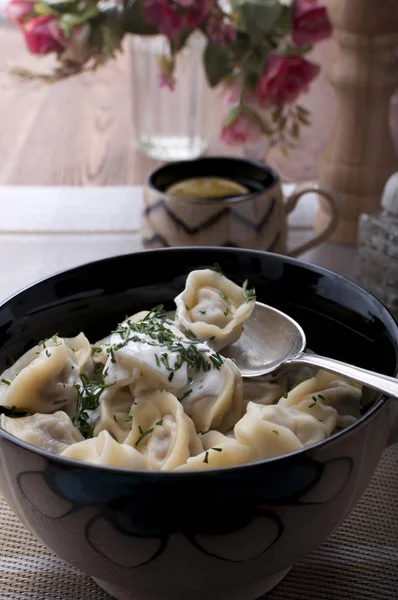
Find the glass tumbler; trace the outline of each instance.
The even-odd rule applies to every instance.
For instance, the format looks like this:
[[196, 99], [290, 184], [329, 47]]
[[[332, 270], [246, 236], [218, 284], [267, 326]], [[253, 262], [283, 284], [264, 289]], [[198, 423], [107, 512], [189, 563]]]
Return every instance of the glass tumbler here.
[[176, 83], [174, 90], [159, 85], [159, 58], [169, 53], [169, 41], [163, 36], [130, 36], [130, 45], [132, 56], [132, 80], [133, 114], [137, 147], [146, 154], [155, 159], [165, 161], [173, 161], [193, 159], [202, 155], [208, 146], [203, 136], [204, 120], [203, 92], [206, 84], [202, 60], [205, 39], [198, 33], [193, 33], [186, 46], [176, 57], [176, 69], [175, 73]]

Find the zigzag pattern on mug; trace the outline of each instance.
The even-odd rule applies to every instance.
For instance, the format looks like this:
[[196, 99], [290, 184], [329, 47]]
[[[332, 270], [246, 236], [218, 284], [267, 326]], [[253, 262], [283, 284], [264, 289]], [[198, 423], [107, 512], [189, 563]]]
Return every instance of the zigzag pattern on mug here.
[[145, 208], [145, 217], [158, 210], [163, 209], [174, 223], [183, 230], [188, 235], [195, 235], [211, 227], [225, 217], [231, 214], [232, 218], [246, 225], [257, 232], [260, 232], [268, 220], [276, 205], [276, 199], [272, 198], [271, 204], [261, 219], [257, 223], [241, 214], [236, 212], [230, 207], [226, 207], [222, 209], [217, 213], [208, 219], [196, 226], [192, 227], [188, 225], [170, 209], [165, 200], [161, 199], [152, 205]]
[[[149, 238], [144, 238], [142, 241], [144, 247], [148, 247], [154, 244], [159, 244], [164, 247], [172, 247], [163, 235], [156, 234]], [[279, 241], [280, 237], [280, 233], [278, 233], [272, 243], [263, 251], [269, 252], [273, 252], [277, 245]], [[243, 248], [246, 246], [241, 246], [231, 241], [226, 241], [218, 245], [221, 247]]]
[[156, 234], [149, 238], [143, 238], [142, 242], [144, 246], [149, 246], [153, 244], [159, 244], [164, 247], [170, 247], [170, 245], [167, 240], [163, 236], [159, 234]]

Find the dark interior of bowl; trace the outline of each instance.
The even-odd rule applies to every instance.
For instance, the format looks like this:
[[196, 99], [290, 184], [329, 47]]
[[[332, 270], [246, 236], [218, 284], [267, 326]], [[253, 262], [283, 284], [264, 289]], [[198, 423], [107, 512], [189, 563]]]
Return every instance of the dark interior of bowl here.
[[176, 248], [142, 252], [102, 260], [57, 274], [26, 289], [5, 302], [0, 308], [0, 370], [8, 366], [9, 356], [18, 357], [37, 342], [56, 333], [62, 336], [72, 336], [84, 331], [92, 343], [110, 332], [127, 315], [163, 303], [168, 310], [174, 308], [173, 298], [183, 289], [187, 274], [195, 269], [213, 266], [217, 262], [228, 277], [240, 284], [247, 278], [256, 289], [258, 299], [286, 312], [298, 321], [306, 332], [308, 347], [317, 352], [390, 375], [397, 373], [398, 357], [398, 328], [392, 317], [376, 299], [349, 281], [328, 271], [286, 257], [254, 251], [225, 248]]
[[276, 173], [269, 167], [263, 164], [237, 158], [209, 157], [190, 161], [185, 161], [170, 163], [158, 169], [151, 174], [148, 179], [148, 184], [155, 189], [163, 192], [170, 186], [182, 180], [199, 177], [220, 177], [234, 180], [249, 189], [250, 193], [262, 191], [272, 186], [278, 179]]

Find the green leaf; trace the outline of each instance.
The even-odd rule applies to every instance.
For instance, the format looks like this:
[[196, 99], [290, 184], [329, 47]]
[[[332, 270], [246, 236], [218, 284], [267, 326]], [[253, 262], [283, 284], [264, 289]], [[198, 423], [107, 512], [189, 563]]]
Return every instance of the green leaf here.
[[55, 8], [59, 8], [66, 7], [70, 10], [70, 7], [74, 5], [76, 6], [79, 2], [79, 0], [45, 0], [45, 4], [46, 4], [50, 7]]
[[57, 11], [49, 7], [47, 4], [43, 3], [39, 3], [34, 6], [35, 13], [40, 16], [45, 15], [49, 15], [51, 14], [58, 15]]
[[216, 87], [221, 81], [223, 79], [232, 72], [233, 66], [229, 54], [225, 49], [210, 42], [208, 42], [204, 52], [203, 59], [206, 76], [210, 87]]
[[190, 36], [193, 32], [193, 29], [189, 28], [189, 29], [186, 28], [175, 40], [171, 40], [170, 43], [171, 54], [176, 54], [183, 49], [183, 48], [186, 44]]
[[269, 53], [268, 51], [258, 52], [252, 51], [248, 56], [244, 62], [243, 67], [246, 72], [254, 74], [258, 76], [263, 73], [268, 57]]
[[238, 30], [237, 32], [236, 39], [230, 42], [229, 47], [234, 56], [237, 58], [241, 57], [242, 58], [246, 56], [252, 49], [252, 44], [250, 38], [248, 34], [242, 31]]
[[79, 5], [79, 0], [42, 0], [44, 1], [37, 4], [36, 3], [34, 8], [36, 12], [40, 11], [40, 14], [57, 14], [60, 12], [64, 12], [77, 13]]
[[241, 0], [235, 3], [236, 8], [245, 29], [252, 39], [259, 42], [263, 36], [271, 32], [281, 15], [282, 11], [282, 6], [278, 0]]
[[283, 146], [281, 146], [280, 150], [282, 155], [284, 158], [288, 158], [289, 154], [289, 151], [287, 147]]
[[291, 128], [291, 135], [293, 139], [298, 139], [299, 137], [299, 126], [297, 122], [294, 122]]
[[280, 37], [281, 37], [290, 32], [292, 28], [293, 14], [293, 5], [288, 6], [286, 5], [282, 5], [280, 14], [275, 25], [275, 30]]
[[240, 106], [241, 110], [245, 114], [259, 125], [261, 129], [263, 134], [268, 135], [271, 133], [269, 129], [266, 124], [257, 111], [254, 110], [242, 101]]
[[158, 33], [157, 28], [143, 19], [142, 12], [142, 8], [145, 0], [128, 0], [125, 4], [123, 23], [125, 32], [133, 34], [144, 35], [154, 35]]
[[258, 75], [252, 72], [248, 72], [243, 74], [243, 85], [244, 89], [250, 90], [254, 90], [256, 87], [258, 79]]
[[259, 76], [263, 73], [268, 57], [268, 51], [263, 51], [261, 52], [254, 50], [249, 53], [243, 62], [241, 67], [243, 75], [244, 87], [248, 89], [255, 89], [258, 81]]
[[301, 114], [299, 114], [298, 117], [297, 117], [300, 122], [301, 123], [308, 126], [311, 125], [311, 121], [308, 118]]
[[223, 126], [227, 127], [237, 118], [241, 111], [241, 107], [240, 106], [236, 106], [229, 112], [223, 123]]
[[115, 58], [115, 52], [120, 43], [120, 38], [117, 33], [110, 28], [104, 25], [101, 25], [102, 43], [102, 53], [109, 58]]
[[301, 105], [296, 105], [296, 110], [298, 114], [300, 114], [304, 116], [308, 116], [310, 115], [310, 111], [305, 107]]
[[67, 37], [70, 37], [72, 33], [74, 28], [85, 23], [90, 20], [96, 18], [99, 14], [98, 10], [96, 6], [91, 6], [84, 11], [80, 13], [65, 13], [60, 15], [59, 22], [60, 26], [63, 31]]
[[278, 107], [279, 108], [275, 108], [271, 113], [271, 118], [273, 122], [278, 122], [281, 116], [283, 111], [282, 108]]
[[280, 49], [275, 49], [273, 53], [274, 54], [280, 56], [302, 56], [309, 53], [313, 47], [309, 46], [298, 47], [292, 46], [287, 46], [287, 47]]

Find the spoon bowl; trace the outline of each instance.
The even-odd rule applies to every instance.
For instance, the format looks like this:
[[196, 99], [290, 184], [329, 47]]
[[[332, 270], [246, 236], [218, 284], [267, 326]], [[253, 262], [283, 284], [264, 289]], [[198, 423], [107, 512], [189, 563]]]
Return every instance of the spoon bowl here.
[[243, 377], [248, 378], [262, 376], [274, 377], [292, 366], [302, 365], [322, 368], [398, 399], [398, 379], [380, 374], [330, 358], [304, 352], [306, 345], [306, 336], [300, 325], [293, 319], [283, 312], [257, 301], [254, 310], [245, 323], [243, 332], [239, 340], [223, 350], [223, 355], [234, 360]]
[[306, 336], [300, 325], [292, 318], [277, 309], [257, 301], [255, 307], [249, 319], [245, 322], [243, 332], [238, 341], [230, 345], [221, 352], [227, 358], [234, 359], [243, 377], [253, 377], [274, 374], [282, 365], [305, 350], [306, 344]]

